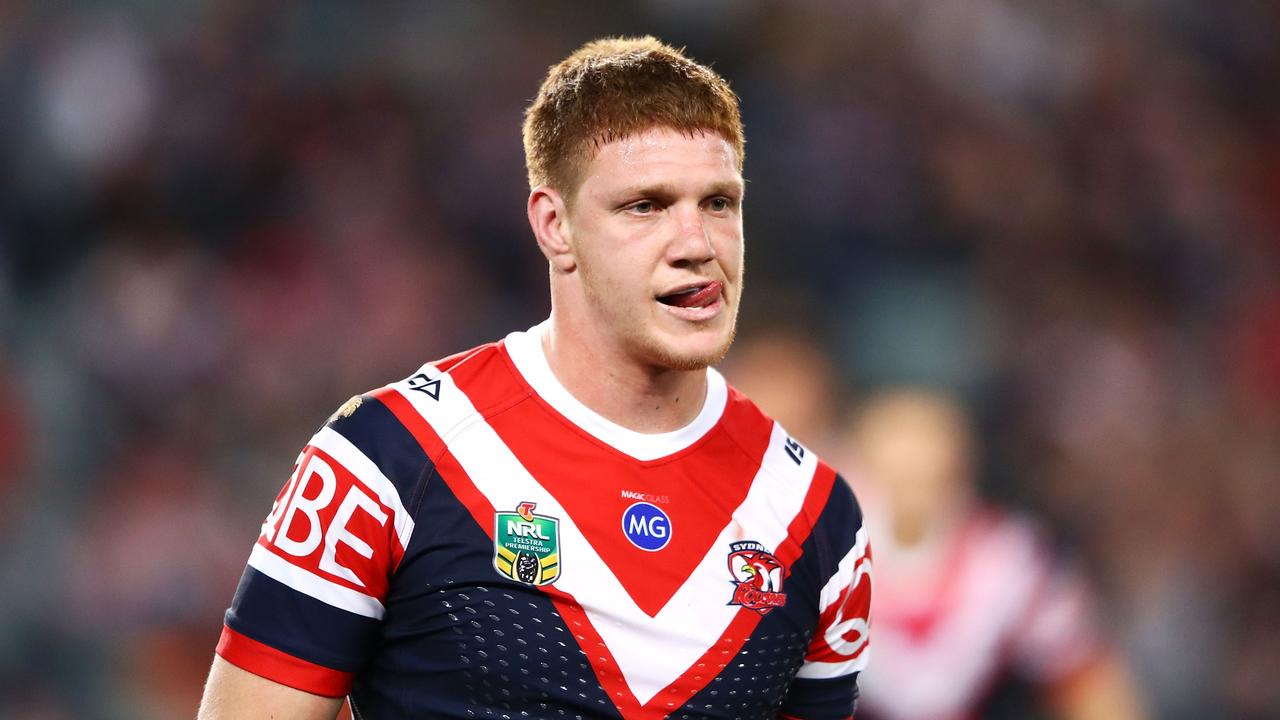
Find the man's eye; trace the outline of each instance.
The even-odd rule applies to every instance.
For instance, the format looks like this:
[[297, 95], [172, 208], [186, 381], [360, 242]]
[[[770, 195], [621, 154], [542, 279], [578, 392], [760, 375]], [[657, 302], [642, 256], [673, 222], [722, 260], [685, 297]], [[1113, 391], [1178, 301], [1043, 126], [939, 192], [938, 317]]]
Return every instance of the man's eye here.
[[712, 211], [719, 212], [728, 210], [731, 206], [731, 202], [728, 198], [722, 197], [716, 197], [710, 201], [709, 206]]
[[655, 209], [654, 202], [646, 200], [647, 201], [641, 201], [636, 203], [631, 206], [631, 211], [641, 214], [647, 214], [652, 213]]

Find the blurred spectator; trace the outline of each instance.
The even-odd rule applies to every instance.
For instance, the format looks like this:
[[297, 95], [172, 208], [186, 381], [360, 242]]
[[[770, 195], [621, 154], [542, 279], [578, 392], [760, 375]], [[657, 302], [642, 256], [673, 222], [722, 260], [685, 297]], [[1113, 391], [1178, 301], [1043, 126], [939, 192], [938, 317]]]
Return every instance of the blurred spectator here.
[[1133, 720], [1144, 717], [1127, 671], [1099, 619], [1097, 601], [1080, 574], [1065, 563], [1031, 522], [980, 500], [974, 485], [976, 450], [968, 420], [959, 406], [944, 396], [921, 391], [895, 390], [873, 397], [859, 413], [848, 436], [853, 482], [863, 500], [877, 555], [873, 613], [874, 663], [864, 675], [859, 716], [877, 720], [947, 720], [981, 716], [992, 692], [1013, 672], [1035, 687], [1057, 716], [1077, 720]]
[[829, 355], [815, 339], [787, 329], [761, 329], [737, 340], [723, 370], [730, 381], [787, 429], [789, 435], [817, 451], [821, 457], [836, 457], [836, 438], [831, 437], [836, 412], [841, 400], [836, 369]]

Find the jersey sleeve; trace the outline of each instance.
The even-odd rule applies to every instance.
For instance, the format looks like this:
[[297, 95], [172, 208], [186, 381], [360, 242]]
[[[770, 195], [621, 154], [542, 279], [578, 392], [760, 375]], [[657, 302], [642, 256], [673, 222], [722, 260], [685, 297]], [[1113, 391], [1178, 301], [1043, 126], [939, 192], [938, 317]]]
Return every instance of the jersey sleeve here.
[[780, 717], [801, 720], [847, 719], [852, 717], [857, 698], [857, 676], [866, 667], [868, 655], [870, 609], [872, 582], [872, 557], [867, 532], [863, 526], [861, 513], [850, 489], [843, 479], [837, 476], [832, 492], [832, 499], [820, 522], [834, 538], [831, 543], [834, 566], [820, 593], [818, 625], [783, 707]]
[[354, 398], [314, 435], [298, 456], [292, 472], [263, 523], [225, 621], [216, 652], [227, 661], [250, 672], [300, 690], [331, 697], [347, 695], [355, 673], [367, 661], [383, 618], [389, 585], [414, 530], [414, 522], [403, 500], [425, 473], [422, 454], [403, 431], [383, 405], [369, 398]]

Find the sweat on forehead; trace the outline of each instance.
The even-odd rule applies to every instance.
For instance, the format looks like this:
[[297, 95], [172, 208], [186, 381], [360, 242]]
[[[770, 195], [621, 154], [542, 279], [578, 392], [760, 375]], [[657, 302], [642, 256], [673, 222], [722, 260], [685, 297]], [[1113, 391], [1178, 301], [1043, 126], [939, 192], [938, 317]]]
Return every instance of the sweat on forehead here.
[[550, 186], [570, 195], [581, 178], [582, 169], [604, 145], [639, 135], [652, 128], [663, 127], [689, 134], [714, 133], [724, 138], [734, 150], [739, 171], [743, 163], [744, 143], [738, 100], [725, 80], [709, 68], [687, 58], [682, 52], [651, 37], [631, 39], [613, 38], [590, 42], [550, 69], [534, 101], [526, 111], [523, 135], [530, 187]]

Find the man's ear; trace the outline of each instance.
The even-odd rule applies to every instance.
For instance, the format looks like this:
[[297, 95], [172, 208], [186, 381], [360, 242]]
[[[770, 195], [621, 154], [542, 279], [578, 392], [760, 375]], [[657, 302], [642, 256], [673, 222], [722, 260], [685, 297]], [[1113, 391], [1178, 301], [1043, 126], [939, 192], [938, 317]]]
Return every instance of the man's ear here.
[[540, 186], [533, 189], [528, 197], [527, 210], [528, 219], [540, 249], [551, 264], [553, 271], [568, 273], [576, 270], [576, 260], [571, 243], [572, 233], [569, 223], [566, 204], [558, 191], [547, 186]]

